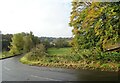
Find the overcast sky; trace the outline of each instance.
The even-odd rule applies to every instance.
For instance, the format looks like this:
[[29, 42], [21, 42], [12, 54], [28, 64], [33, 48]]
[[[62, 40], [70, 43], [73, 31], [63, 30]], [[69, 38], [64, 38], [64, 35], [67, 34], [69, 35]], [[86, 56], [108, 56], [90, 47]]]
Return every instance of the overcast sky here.
[[71, 0], [0, 0], [0, 31], [5, 34], [8, 33], [28, 32], [32, 31], [35, 35], [39, 36], [56, 37], [71, 37], [72, 35], [71, 30], [73, 29], [68, 25], [69, 21], [70, 14], [71, 8]]

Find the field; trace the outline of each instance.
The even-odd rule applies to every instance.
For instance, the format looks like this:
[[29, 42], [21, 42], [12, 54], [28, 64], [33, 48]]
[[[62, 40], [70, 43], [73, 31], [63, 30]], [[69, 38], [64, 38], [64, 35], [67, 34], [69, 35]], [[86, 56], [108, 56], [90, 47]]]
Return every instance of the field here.
[[47, 51], [48, 54], [51, 55], [61, 55], [70, 54], [71, 52], [71, 48], [49, 48]]

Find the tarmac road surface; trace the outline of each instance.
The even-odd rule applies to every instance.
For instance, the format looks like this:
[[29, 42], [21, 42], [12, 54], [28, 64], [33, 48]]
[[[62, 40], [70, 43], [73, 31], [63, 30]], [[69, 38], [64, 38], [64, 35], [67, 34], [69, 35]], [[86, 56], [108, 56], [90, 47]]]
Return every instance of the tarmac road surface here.
[[[0, 67], [0, 72], [2, 68], [2, 82], [3, 81], [118, 81], [118, 73], [112, 72], [105, 72], [97, 71], [83, 70], [67, 69], [61, 68], [57, 68], [41, 67], [31, 66], [23, 64], [19, 62], [19, 58], [22, 56], [16, 56], [11, 58], [0, 60], [0, 64], [2, 61], [2, 67], [1, 69]], [[0, 74], [1, 76], [1, 71]], [[1, 67], [1, 63], [0, 65]], [[1, 77], [0, 79], [1, 81]]]

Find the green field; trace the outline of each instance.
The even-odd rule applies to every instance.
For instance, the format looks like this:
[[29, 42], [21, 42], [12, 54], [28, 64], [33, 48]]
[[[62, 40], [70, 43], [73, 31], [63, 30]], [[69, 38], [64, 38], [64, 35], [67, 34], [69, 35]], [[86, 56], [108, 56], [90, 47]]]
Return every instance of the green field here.
[[71, 52], [71, 48], [49, 48], [47, 51], [48, 54], [51, 55], [59, 55], [70, 54]]

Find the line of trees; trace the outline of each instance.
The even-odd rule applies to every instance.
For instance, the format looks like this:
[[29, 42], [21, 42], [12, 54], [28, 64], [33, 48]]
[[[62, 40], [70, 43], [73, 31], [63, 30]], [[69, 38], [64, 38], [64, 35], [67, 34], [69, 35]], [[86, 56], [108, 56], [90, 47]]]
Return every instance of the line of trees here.
[[58, 48], [67, 47], [71, 47], [71, 43], [70, 45], [72, 38], [63, 38], [59, 37], [61, 38], [46, 37], [40, 37], [34, 36], [32, 32], [28, 33], [20, 32], [22, 33], [10, 34], [2, 34], [2, 51], [9, 51], [9, 53], [13, 54], [11, 55], [26, 53], [30, 51], [31, 51], [31, 49], [36, 47], [36, 45], [41, 44], [43, 44], [46, 50], [47, 50], [47, 48], [55, 47]]
[[71, 47], [71, 42], [72, 38], [60, 38], [62, 37], [58, 38], [46, 37], [41, 37], [40, 39], [41, 43], [43, 43], [45, 45], [46, 49], [52, 47], [60, 48], [67, 47]]
[[11, 49], [7, 46], [10, 46], [10, 42], [13, 41], [10, 39], [14, 36], [11, 34], [1, 34], [1, 37], [2, 41], [1, 39], [2, 43], [1, 41], [2, 45], [2, 50], [5, 51], [9, 51]]
[[32, 32], [28, 33], [25, 33], [24, 32], [20, 33], [14, 34], [11, 40], [12, 40], [10, 43], [10, 47], [9, 45], [10, 51], [9, 52], [14, 55], [15, 54], [20, 54], [28, 52], [34, 47], [38, 44], [40, 43], [40, 41], [38, 37], [34, 36]]

